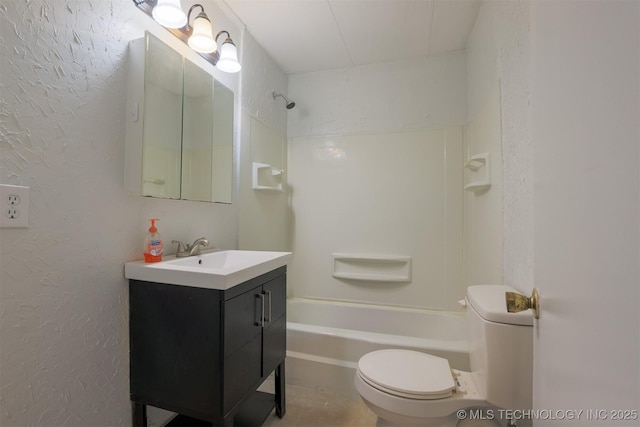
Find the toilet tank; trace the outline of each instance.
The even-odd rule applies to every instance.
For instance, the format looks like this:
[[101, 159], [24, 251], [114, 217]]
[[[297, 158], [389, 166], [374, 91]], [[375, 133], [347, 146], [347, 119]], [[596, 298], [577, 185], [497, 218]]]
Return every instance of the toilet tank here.
[[467, 287], [467, 320], [469, 328], [469, 343], [471, 374], [480, 392], [484, 393], [489, 403], [503, 409], [530, 409], [532, 405], [533, 336], [533, 316], [530, 310], [517, 313], [506, 312], [505, 292], [517, 292], [512, 287], [501, 285], [478, 285]]

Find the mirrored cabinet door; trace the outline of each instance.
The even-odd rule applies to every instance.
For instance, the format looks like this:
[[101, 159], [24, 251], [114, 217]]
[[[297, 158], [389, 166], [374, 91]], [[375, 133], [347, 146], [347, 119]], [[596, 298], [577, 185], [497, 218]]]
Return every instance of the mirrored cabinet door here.
[[129, 42], [129, 67], [127, 133], [125, 164], [125, 187], [130, 191], [144, 196], [212, 202], [231, 203], [233, 183], [233, 155], [234, 93], [195, 63], [187, 59], [153, 35], [146, 33], [146, 38]]
[[155, 37], [147, 37], [145, 60], [142, 161], [142, 195], [177, 199], [181, 198], [181, 179], [182, 121], [183, 87], [183, 59], [178, 53]]
[[212, 175], [213, 185], [212, 189], [213, 200], [227, 203], [231, 203], [232, 199], [233, 178], [233, 139], [234, 117], [234, 93], [228, 88], [217, 81], [214, 81], [213, 118], [213, 162]]
[[213, 104], [214, 98], [213, 77], [187, 59], [184, 64], [184, 85], [182, 143], [182, 198], [187, 200], [212, 201], [213, 139]]

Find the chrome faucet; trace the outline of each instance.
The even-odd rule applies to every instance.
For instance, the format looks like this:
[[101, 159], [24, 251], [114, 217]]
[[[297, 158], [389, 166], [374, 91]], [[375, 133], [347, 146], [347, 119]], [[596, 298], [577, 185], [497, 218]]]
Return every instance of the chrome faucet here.
[[176, 240], [172, 240], [172, 243], [178, 243], [178, 248], [176, 253], [176, 257], [184, 257], [200, 255], [200, 250], [201, 246], [208, 246], [209, 242], [206, 238], [202, 237], [195, 240], [191, 245], [187, 244], [186, 245], [180, 241]]

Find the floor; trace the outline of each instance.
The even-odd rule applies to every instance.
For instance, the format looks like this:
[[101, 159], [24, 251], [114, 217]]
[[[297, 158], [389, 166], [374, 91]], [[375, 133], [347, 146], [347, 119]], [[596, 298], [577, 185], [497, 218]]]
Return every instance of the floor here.
[[[274, 409], [262, 426], [264, 427], [376, 427], [377, 418], [366, 406], [360, 398], [346, 397], [320, 390], [286, 384], [286, 409], [285, 416], [281, 419], [276, 416]], [[167, 422], [175, 416], [173, 413], [152, 407], [148, 407], [148, 427], [160, 427], [165, 426]], [[273, 377], [269, 377], [258, 390], [273, 393], [275, 388]]]
[[359, 398], [349, 398], [319, 390], [312, 389], [286, 384], [286, 414], [280, 420], [273, 411], [262, 427], [376, 427], [377, 418]]

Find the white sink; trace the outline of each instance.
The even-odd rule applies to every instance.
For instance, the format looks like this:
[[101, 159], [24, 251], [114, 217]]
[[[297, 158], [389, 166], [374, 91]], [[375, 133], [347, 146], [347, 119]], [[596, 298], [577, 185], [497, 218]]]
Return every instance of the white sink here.
[[165, 257], [163, 261], [155, 263], [146, 263], [142, 261], [129, 262], [125, 264], [125, 277], [129, 279], [178, 285], [223, 290], [227, 289], [287, 264], [291, 258], [291, 252], [227, 250], [207, 253], [197, 256], [178, 258], [171, 256]]

